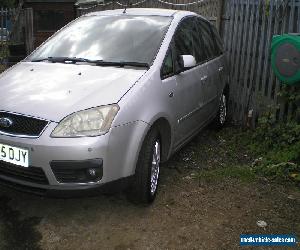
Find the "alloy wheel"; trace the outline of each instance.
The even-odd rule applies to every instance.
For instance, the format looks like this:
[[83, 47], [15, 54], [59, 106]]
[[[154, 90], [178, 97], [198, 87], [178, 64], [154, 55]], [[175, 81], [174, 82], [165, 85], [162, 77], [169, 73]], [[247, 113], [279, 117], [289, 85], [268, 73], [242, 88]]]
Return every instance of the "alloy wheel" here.
[[220, 118], [220, 124], [223, 125], [226, 121], [227, 111], [226, 100], [226, 96], [223, 94], [222, 94], [220, 106], [220, 115], [219, 120]]
[[154, 143], [152, 160], [151, 175], [151, 184], [150, 191], [152, 196], [154, 195], [157, 189], [158, 183], [159, 174], [160, 170], [161, 152], [160, 144], [159, 140], [155, 140], [157, 141]]

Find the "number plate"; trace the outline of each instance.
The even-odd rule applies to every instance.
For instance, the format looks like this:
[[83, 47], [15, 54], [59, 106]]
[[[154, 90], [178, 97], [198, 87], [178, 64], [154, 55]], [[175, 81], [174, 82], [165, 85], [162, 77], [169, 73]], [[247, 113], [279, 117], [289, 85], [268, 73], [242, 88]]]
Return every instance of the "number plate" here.
[[29, 167], [29, 152], [28, 150], [3, 144], [0, 143], [0, 160], [17, 165], [24, 167]]

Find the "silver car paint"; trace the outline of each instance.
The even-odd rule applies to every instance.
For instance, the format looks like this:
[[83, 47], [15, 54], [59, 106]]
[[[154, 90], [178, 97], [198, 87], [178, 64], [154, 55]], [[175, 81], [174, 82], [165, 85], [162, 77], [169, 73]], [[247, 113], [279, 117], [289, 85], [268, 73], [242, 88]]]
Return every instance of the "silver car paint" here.
[[[22, 62], [0, 76], [1, 95], [0, 104], [1, 110], [19, 113], [42, 118], [52, 121], [39, 139], [32, 139], [6, 136], [0, 134], [0, 141], [6, 144], [30, 149], [30, 155], [31, 165], [43, 168], [51, 184], [46, 188], [65, 189], [76, 189], [77, 186], [102, 184], [125, 177], [133, 175], [139, 152], [144, 139], [152, 124], [162, 117], [169, 123], [171, 130], [171, 146], [166, 158], [167, 158], [185, 143], [192, 136], [211, 120], [216, 113], [220, 95], [225, 85], [226, 77], [219, 77], [219, 81], [213, 80], [213, 86], [203, 90], [204, 83], [200, 81], [201, 76], [211, 75], [210, 66], [205, 64], [167, 79], [161, 80], [160, 72], [163, 61], [174, 33], [180, 21], [187, 16], [196, 15], [190, 12], [157, 10], [129, 9], [127, 14], [151, 15], [152, 11], [156, 15], [170, 15], [174, 14], [174, 18], [164, 39], [153, 64], [148, 71], [137, 69], [108, 67], [104, 68], [86, 65], [78, 65]], [[118, 102], [120, 110], [113, 122], [112, 127], [107, 134], [97, 137], [75, 138], [51, 138], [50, 134], [62, 118], [74, 112], [92, 107], [104, 105]], [[104, 174], [102, 180], [95, 184], [68, 184], [58, 183], [50, 168], [49, 162], [53, 160], [82, 160], [102, 157], [104, 161]], [[215, 70], [223, 64], [225, 72], [225, 57], [220, 57], [207, 64], [215, 64]], [[120, 10], [102, 12], [97, 14], [120, 15]], [[208, 104], [213, 104], [213, 109], [207, 117], [205, 113]], [[27, 183], [22, 181], [12, 180], [30, 186], [43, 186], [37, 184]], [[168, 97], [170, 93], [174, 94], [172, 98]], [[209, 99], [205, 94], [210, 94]]]
[[22, 114], [27, 114], [36, 117], [58, 122], [71, 113], [89, 108], [118, 102], [124, 94], [145, 72], [145, 70], [141, 70], [132, 69], [100, 67], [85, 65], [60, 64], [40, 62], [33, 63], [29, 62], [23, 62], [1, 75], [0, 79], [1, 91], [1, 110], [11, 111]]

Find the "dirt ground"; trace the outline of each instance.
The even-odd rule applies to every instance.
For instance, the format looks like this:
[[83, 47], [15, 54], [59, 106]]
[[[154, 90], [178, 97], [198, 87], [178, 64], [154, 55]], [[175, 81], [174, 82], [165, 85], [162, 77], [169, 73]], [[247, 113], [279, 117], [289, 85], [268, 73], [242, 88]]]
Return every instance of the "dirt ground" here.
[[[0, 190], [0, 249], [97, 249], [114, 249], [119, 250], [140, 249], [239, 249], [239, 237], [241, 233], [254, 233], [258, 234], [271, 233], [289, 234], [293, 233], [300, 236], [300, 191], [294, 188], [270, 183], [264, 179], [244, 180], [229, 177], [210, 180], [196, 178], [201, 172], [216, 168], [238, 165], [247, 167], [251, 161], [251, 157], [235, 144], [227, 142], [234, 130], [230, 128], [217, 133], [209, 129], [200, 134], [168, 162], [163, 167], [160, 185], [160, 191], [154, 204], [148, 207], [138, 206], [131, 204], [123, 193], [112, 195], [101, 195], [97, 197], [69, 199], [51, 199], [21, 193], [2, 188]], [[259, 228], [256, 223], [259, 219], [268, 223], [267, 228]]]

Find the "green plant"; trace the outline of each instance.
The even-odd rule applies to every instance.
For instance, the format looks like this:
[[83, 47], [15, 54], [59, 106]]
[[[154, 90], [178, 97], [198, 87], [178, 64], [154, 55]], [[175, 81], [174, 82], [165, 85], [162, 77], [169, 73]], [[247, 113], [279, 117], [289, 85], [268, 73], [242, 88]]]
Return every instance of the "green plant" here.
[[274, 116], [274, 112], [270, 109], [259, 118], [258, 125], [255, 131], [253, 131], [251, 137], [252, 139], [248, 146], [251, 152], [261, 159], [254, 164], [254, 168], [255, 172], [270, 178], [282, 181], [292, 181], [300, 183], [300, 125], [297, 120], [291, 117], [286, 121], [275, 121]]
[[300, 182], [299, 164], [298, 166], [297, 164], [290, 162], [281, 162], [283, 163], [266, 165], [261, 165], [255, 168], [254, 169], [255, 172], [263, 175], [270, 178], [271, 179], [281, 181], [289, 181]]
[[300, 123], [300, 84], [298, 84], [294, 86], [283, 85], [280, 92], [279, 91], [278, 96], [281, 100], [281, 101], [289, 104], [295, 109], [294, 113], [289, 115], [288, 120], [294, 120], [299, 123]]
[[8, 43], [4, 42], [0, 42], [0, 73], [4, 71], [6, 68], [6, 66], [4, 62], [8, 57], [9, 56]]
[[2, 42], [2, 44], [0, 41], [0, 61], [8, 56], [9, 53], [8, 48], [8, 44], [6, 42]]
[[265, 7], [266, 5], [265, 9], [266, 7], [265, 13], [268, 18], [270, 15], [270, 11], [271, 5], [270, 0], [265, 0]]
[[207, 170], [203, 170], [197, 173], [197, 174], [193, 177], [198, 178], [199, 182], [204, 182], [202, 181], [209, 182], [217, 182], [222, 181], [226, 179], [237, 179], [243, 182], [251, 182], [255, 180], [255, 174], [253, 170], [247, 166], [226, 166], [226, 167]]

